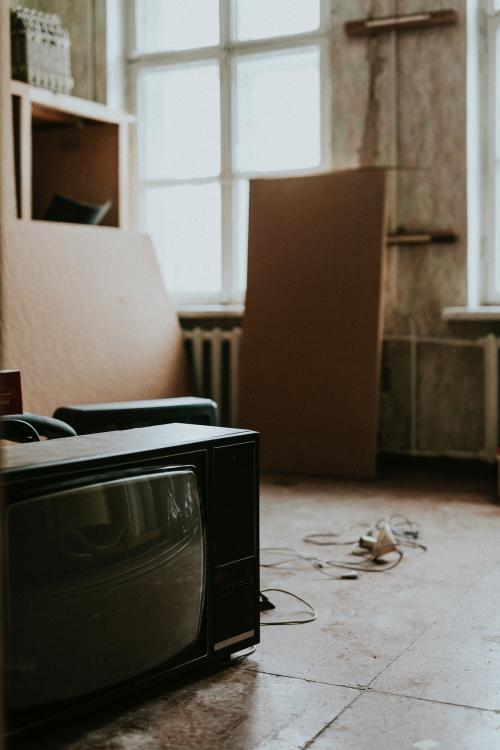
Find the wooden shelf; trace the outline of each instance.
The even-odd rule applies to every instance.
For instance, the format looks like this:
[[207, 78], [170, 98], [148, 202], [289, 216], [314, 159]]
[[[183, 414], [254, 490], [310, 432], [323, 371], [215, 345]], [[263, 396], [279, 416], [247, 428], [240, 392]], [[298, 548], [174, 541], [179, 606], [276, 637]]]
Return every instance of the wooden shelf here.
[[344, 25], [345, 31], [348, 36], [362, 36], [378, 34], [393, 31], [415, 30], [448, 25], [456, 24], [458, 20], [458, 13], [454, 10], [441, 10], [439, 11], [427, 11], [408, 14], [387, 16], [375, 18], [372, 17], [348, 22]]
[[17, 212], [19, 218], [40, 220], [56, 193], [90, 203], [101, 204], [111, 199], [113, 205], [103, 221], [104, 226], [128, 227], [130, 182], [127, 157], [130, 126], [134, 123], [134, 118], [124, 113], [113, 111], [104, 105], [30, 86], [18, 81], [11, 81], [11, 94], [13, 102], [13, 118]]
[[430, 229], [409, 231], [401, 229], [387, 235], [387, 245], [412, 245], [435, 244], [447, 244], [457, 242], [459, 237], [452, 229], [442, 230], [438, 230]]
[[11, 80], [11, 93], [16, 96], [25, 97], [32, 103], [32, 108], [35, 112], [44, 113], [47, 117], [49, 112], [57, 111], [62, 115], [75, 116], [90, 120], [117, 124], [134, 122], [134, 118], [128, 114], [110, 109], [106, 105], [72, 96], [55, 93], [46, 89], [34, 87], [19, 81]]

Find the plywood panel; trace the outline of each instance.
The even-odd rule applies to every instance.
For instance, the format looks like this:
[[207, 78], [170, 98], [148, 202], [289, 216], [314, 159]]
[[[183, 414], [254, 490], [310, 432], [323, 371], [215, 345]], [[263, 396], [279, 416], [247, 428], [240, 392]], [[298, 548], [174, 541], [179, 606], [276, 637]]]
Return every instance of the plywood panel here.
[[6, 228], [2, 272], [4, 289], [2, 330], [3, 346], [3, 368], [21, 368], [25, 410], [50, 415], [57, 406], [73, 404], [187, 395], [189, 388], [182, 338], [176, 315], [168, 299], [149, 238], [141, 234], [113, 229], [40, 222], [13, 221]]
[[240, 411], [240, 425], [258, 429], [262, 435], [262, 465], [264, 470], [369, 477], [374, 475], [378, 410], [381, 333], [381, 293], [385, 223], [385, 173], [381, 170], [353, 170], [309, 177], [252, 181], [250, 195], [248, 288], [242, 347]]

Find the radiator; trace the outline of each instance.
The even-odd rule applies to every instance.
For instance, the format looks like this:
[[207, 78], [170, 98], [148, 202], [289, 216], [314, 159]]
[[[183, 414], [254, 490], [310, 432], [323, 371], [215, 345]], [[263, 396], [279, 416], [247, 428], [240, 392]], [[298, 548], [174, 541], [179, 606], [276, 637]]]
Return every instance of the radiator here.
[[[410, 359], [411, 381], [409, 411], [410, 415], [411, 445], [409, 450], [391, 450], [395, 453], [409, 453], [413, 455], [463, 457], [478, 458], [491, 462], [495, 461], [499, 437], [499, 359], [500, 339], [492, 334], [476, 339], [450, 339], [411, 335], [385, 335], [384, 341], [408, 342], [410, 346]], [[484, 447], [478, 451], [448, 451], [439, 453], [419, 450], [417, 438], [418, 425], [417, 372], [418, 368], [417, 345], [423, 343], [431, 343], [446, 347], [480, 348], [483, 352], [484, 436]], [[195, 375], [197, 395], [211, 398], [219, 404], [220, 423], [224, 426], [238, 426], [239, 353], [242, 330], [239, 326], [226, 330], [219, 328], [204, 329], [197, 327], [184, 332], [187, 352]]]
[[197, 396], [212, 398], [219, 406], [220, 425], [225, 426], [237, 426], [238, 412], [239, 364], [239, 353], [242, 328], [236, 327], [226, 330], [217, 327], [208, 329], [196, 328], [184, 331], [185, 342], [188, 357], [194, 372]]

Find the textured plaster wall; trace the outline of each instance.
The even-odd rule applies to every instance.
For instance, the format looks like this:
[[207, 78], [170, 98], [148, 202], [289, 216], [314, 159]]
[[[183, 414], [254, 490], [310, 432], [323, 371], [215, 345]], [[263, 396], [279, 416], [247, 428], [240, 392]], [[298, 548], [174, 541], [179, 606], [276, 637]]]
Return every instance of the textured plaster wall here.
[[[400, 168], [391, 174], [390, 221], [392, 228], [402, 225], [409, 229], [428, 228], [454, 229], [460, 236], [459, 242], [451, 244], [388, 248], [385, 293], [385, 335], [441, 338], [478, 336], [485, 332], [471, 326], [459, 329], [442, 321], [442, 308], [466, 304], [466, 0], [367, 0], [332, 1], [332, 82], [333, 104], [332, 144], [334, 165], [388, 165]], [[386, 341], [384, 348], [379, 443], [384, 450], [412, 450], [441, 453], [456, 451], [479, 452], [483, 447], [484, 415], [483, 392], [483, 363], [482, 350], [420, 342], [412, 349], [410, 342]], [[430, 10], [452, 8], [458, 12], [458, 25], [417, 31], [395, 32], [374, 37], [348, 38], [342, 24], [351, 19]], [[412, 394], [415, 413], [413, 423], [411, 412]]]
[[[400, 164], [418, 167], [418, 171], [400, 172], [398, 180], [398, 221], [411, 228], [422, 226], [451, 227], [461, 236], [459, 243], [451, 245], [430, 245], [419, 249], [399, 250], [398, 266], [401, 279], [393, 305], [388, 305], [387, 327], [396, 330], [408, 329], [412, 324], [417, 333], [447, 333], [440, 318], [442, 307], [466, 304], [466, 33], [465, 2], [455, 0], [451, 2], [433, 2], [433, 8], [453, 7], [459, 14], [459, 23], [455, 26], [432, 29], [418, 33], [399, 34], [397, 47], [398, 65], [398, 156]], [[426, 9], [426, 2], [402, 0], [399, 4], [400, 12], [411, 12]]]

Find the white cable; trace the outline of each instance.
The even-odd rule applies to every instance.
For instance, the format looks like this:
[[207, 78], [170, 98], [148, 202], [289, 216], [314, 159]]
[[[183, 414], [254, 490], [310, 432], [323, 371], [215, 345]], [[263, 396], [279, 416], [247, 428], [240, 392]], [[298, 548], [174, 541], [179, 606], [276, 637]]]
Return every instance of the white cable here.
[[276, 588], [261, 589], [261, 593], [276, 592], [282, 593], [290, 596], [304, 604], [310, 611], [311, 616], [307, 619], [295, 620], [261, 622], [261, 626], [288, 625], [303, 624], [317, 620], [317, 613], [314, 607], [302, 598], [292, 592]]

